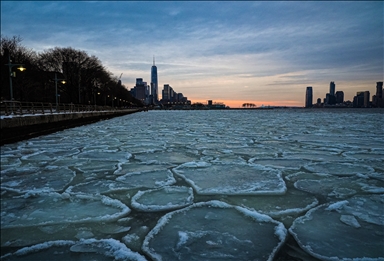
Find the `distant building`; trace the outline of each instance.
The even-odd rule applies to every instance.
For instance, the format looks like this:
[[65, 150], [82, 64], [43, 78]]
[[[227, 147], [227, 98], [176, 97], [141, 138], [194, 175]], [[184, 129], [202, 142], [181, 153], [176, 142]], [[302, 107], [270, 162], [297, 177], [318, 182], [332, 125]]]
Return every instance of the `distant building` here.
[[185, 97], [184, 97], [182, 93], [178, 93], [177, 96], [177, 101], [179, 102], [183, 102]]
[[158, 100], [158, 79], [157, 68], [155, 65], [155, 58], [153, 58], [153, 65], [151, 68], [151, 81], [150, 85], [151, 89], [151, 93], [150, 94], [152, 95], [153, 101], [152, 103], [157, 104]]
[[306, 92], [305, 107], [307, 108], [311, 108], [313, 105], [313, 91], [311, 86], [310, 86], [306, 88]]
[[356, 96], [354, 96], [353, 101], [353, 107], [358, 108], [364, 107], [364, 95], [365, 97], [364, 93], [366, 92], [357, 92]]
[[181, 93], [179, 93], [175, 92], [173, 88], [168, 84], [164, 84], [164, 86], [162, 92], [162, 97], [161, 102], [163, 105], [167, 105], [172, 106], [178, 104], [182, 104], [187, 105], [185, 104], [190, 104], [190, 101]]
[[331, 95], [332, 94], [328, 93], [326, 95], [325, 101], [325, 105], [330, 105], [331, 103]]
[[326, 94], [326, 96], [325, 100], [324, 105], [335, 105], [337, 103], [336, 99], [337, 101], [335, 94], [335, 84], [334, 82], [330, 82], [330, 86], [329, 93]]
[[[215, 102], [212, 100], [207, 100], [207, 105], [204, 106], [202, 103], [202, 105], [204, 108], [209, 109], [226, 109], [230, 107], [228, 107], [222, 102]], [[247, 105], [251, 105], [251, 103], [246, 103]], [[243, 104], [243, 107], [245, 107], [244, 105], [246, 104]], [[251, 108], [250, 106], [249, 108]]]
[[335, 84], [332, 80], [332, 82], [330, 82], [330, 89], [329, 93], [331, 96], [335, 96]]
[[166, 102], [170, 102], [171, 100], [171, 96], [173, 93], [173, 88], [168, 84], [164, 84], [163, 90], [162, 93], [162, 101]]
[[135, 98], [145, 103], [147, 102], [147, 98], [149, 93], [148, 87], [146, 82], [144, 82], [142, 78], [137, 78], [136, 80], [136, 84], [133, 91], [131, 89], [131, 93], [133, 93]]
[[342, 91], [337, 91], [335, 97], [336, 95], [336, 104], [342, 104], [344, 101], [344, 92]]
[[382, 98], [384, 98], [383, 95], [384, 94], [383, 89], [383, 82], [377, 82], [376, 89], [376, 96]]
[[364, 94], [364, 102], [363, 106], [367, 108], [368, 107], [370, 107], [370, 93], [369, 91], [365, 91]]
[[372, 96], [372, 105], [375, 107], [380, 107], [384, 108], [384, 97], [383, 86], [383, 82], [377, 82], [376, 89], [376, 94]]

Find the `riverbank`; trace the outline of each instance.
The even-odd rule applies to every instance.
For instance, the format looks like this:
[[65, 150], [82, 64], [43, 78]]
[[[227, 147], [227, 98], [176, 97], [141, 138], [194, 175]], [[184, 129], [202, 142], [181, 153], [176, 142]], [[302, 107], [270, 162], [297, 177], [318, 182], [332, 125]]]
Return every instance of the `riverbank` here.
[[0, 145], [11, 143], [47, 134], [66, 129], [93, 123], [101, 120], [105, 120], [133, 113], [142, 111], [142, 109], [124, 109], [126, 110], [106, 111], [82, 112], [49, 114], [27, 115], [18, 115], [4, 116], [0, 119], [1, 131]]

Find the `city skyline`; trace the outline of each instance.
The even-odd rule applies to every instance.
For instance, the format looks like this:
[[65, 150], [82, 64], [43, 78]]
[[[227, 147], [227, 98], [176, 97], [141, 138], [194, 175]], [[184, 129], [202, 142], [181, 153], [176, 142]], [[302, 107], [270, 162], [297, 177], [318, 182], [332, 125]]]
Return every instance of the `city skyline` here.
[[371, 93], [370, 91], [364, 90], [358, 91], [352, 100], [344, 100], [344, 90], [336, 90], [336, 83], [333, 81], [331, 81], [329, 87], [329, 92], [325, 94], [325, 98], [318, 97], [314, 103], [313, 90], [311, 86], [306, 87], [305, 97], [305, 101], [304, 108], [321, 107], [351, 107], [358, 108], [365, 107], [363, 108], [374, 107], [384, 107], [383, 86], [383, 81], [376, 82], [375, 92]]
[[231, 107], [241, 107], [242, 103], [251, 102], [257, 105], [303, 106], [305, 98], [302, 91], [308, 86], [313, 86], [313, 99], [322, 98], [329, 89], [329, 81], [337, 82], [337, 89], [344, 91], [344, 100], [352, 100], [358, 91], [376, 92], [375, 83], [383, 80], [383, 2], [139, 2], [121, 1], [113, 2], [91, 1], [77, 1], [63, 2], [35, 1], [27, 2], [1, 1], [2, 36], [20, 35], [23, 39], [22, 44], [38, 52], [59, 46], [80, 49], [99, 58], [105, 67], [116, 76], [123, 73], [122, 82], [128, 88], [134, 85], [136, 78], [151, 79], [150, 62], [155, 55], [159, 79], [158, 86], [169, 84], [185, 95], [193, 102], [206, 102], [210, 100], [222, 102]]

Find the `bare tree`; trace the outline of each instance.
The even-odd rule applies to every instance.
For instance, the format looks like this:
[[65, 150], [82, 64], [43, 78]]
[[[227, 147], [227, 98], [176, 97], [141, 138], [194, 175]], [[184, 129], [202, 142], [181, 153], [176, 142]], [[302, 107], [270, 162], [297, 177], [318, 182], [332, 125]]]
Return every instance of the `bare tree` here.
[[[16, 78], [12, 78], [14, 98], [20, 100], [54, 102], [56, 98], [55, 80], [54, 80], [55, 74], [66, 80], [66, 85], [58, 85], [58, 92], [61, 97], [61, 102], [66, 102], [105, 105], [112, 105], [112, 97], [118, 101], [113, 106], [120, 106], [131, 103], [138, 105], [142, 104], [131, 96], [127, 88], [103, 66], [100, 60], [95, 56], [89, 56], [85, 51], [77, 50], [71, 47], [64, 48], [58, 47], [46, 50], [38, 54], [20, 44], [22, 39], [19, 37], [8, 38], [1, 36], [1, 61], [3, 65], [9, 64], [8, 55], [13, 63], [24, 64], [27, 69], [26, 72], [20, 73]], [[10, 99], [9, 67], [1, 66], [1, 97], [5, 99]]]
[[23, 67], [28, 70], [21, 72], [16, 69], [19, 66], [11, 66], [12, 76], [13, 97], [17, 100], [27, 100], [33, 97], [35, 92], [38, 87], [35, 82], [36, 74], [36, 62], [37, 54], [32, 50], [27, 48], [21, 44], [22, 40], [21, 36], [15, 36], [10, 38], [1, 35], [1, 95], [2, 99], [10, 99], [10, 81], [9, 63], [14, 64], [23, 64]]

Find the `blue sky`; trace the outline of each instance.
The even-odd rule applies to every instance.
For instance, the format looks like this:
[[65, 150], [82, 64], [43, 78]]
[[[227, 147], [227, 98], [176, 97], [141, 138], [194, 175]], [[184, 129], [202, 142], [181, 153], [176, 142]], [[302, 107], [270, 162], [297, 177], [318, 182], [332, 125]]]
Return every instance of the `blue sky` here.
[[117, 76], [123, 73], [122, 83], [129, 88], [134, 86], [136, 78], [142, 78], [149, 83], [153, 56], [155, 56], [159, 77], [159, 90], [165, 84], [170, 84], [177, 92], [181, 92], [193, 102], [211, 100], [224, 102], [232, 107], [238, 107], [244, 102], [252, 102], [258, 105], [289, 105], [304, 106], [305, 87], [312, 86], [314, 90], [314, 98], [324, 98], [329, 89], [329, 81], [335, 81], [337, 90], [344, 91], [346, 99], [352, 100], [357, 91], [369, 91], [374, 94], [377, 81], [383, 81], [383, 38], [384, 30], [382, 1], [367, 2], [289, 1], [251, 1], [179, 2], [85, 1], [1, 1], [1, 34], [10, 37], [17, 35], [22, 36], [24, 45], [38, 52], [58, 46], [79, 49], [99, 58], [107, 69]]

